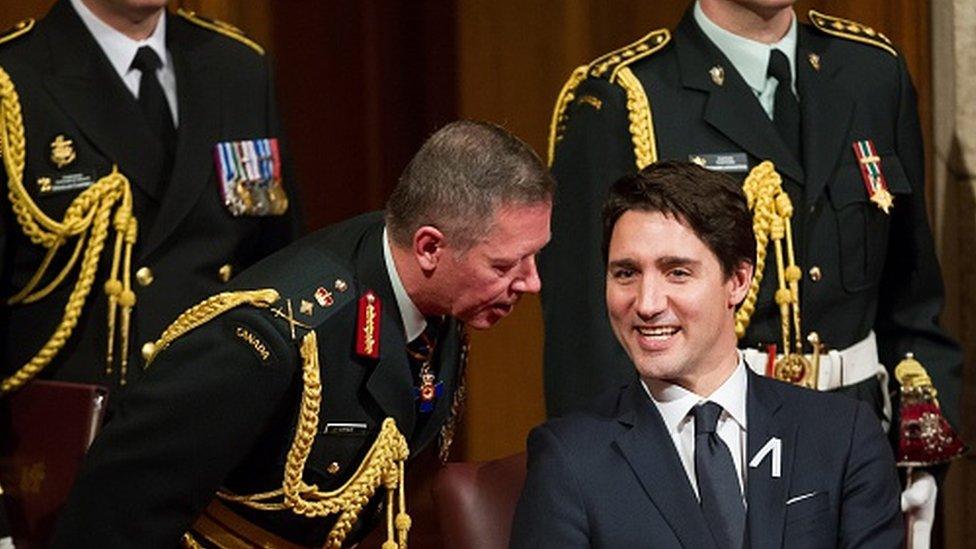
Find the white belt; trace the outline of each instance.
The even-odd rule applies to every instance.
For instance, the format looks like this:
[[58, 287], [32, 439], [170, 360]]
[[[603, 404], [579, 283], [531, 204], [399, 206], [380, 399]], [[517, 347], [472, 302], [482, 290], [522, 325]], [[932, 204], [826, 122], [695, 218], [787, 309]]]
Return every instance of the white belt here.
[[[830, 350], [819, 356], [819, 373], [817, 383], [817, 389], [825, 391], [856, 384], [872, 377], [877, 378], [881, 386], [885, 404], [884, 416], [891, 418], [890, 402], [887, 388], [888, 380], [888, 372], [879, 360], [876, 337], [872, 330], [864, 339], [845, 349], [839, 350]], [[741, 349], [743, 360], [755, 372], [760, 375], [765, 375], [769, 357], [766, 351], [753, 348]], [[812, 355], [806, 355], [807, 359], [812, 361]]]

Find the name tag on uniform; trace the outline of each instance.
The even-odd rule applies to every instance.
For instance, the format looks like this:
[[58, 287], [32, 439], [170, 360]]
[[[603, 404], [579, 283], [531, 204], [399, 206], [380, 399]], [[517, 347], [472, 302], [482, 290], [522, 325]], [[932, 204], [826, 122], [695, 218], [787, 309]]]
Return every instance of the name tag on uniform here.
[[281, 215], [288, 209], [288, 199], [281, 183], [281, 161], [276, 137], [250, 140], [221, 142], [214, 147], [214, 158], [221, 197], [224, 204], [233, 216], [258, 216]]
[[715, 171], [733, 173], [743, 172], [748, 172], [748, 159], [746, 154], [741, 152], [729, 152], [725, 153], [702, 153], [689, 155], [688, 160], [707, 169]]
[[344, 423], [327, 423], [322, 432], [322, 434], [329, 435], [361, 435], [367, 433], [368, 427], [366, 423], [352, 422], [348, 422]]
[[62, 192], [83, 190], [91, 186], [95, 181], [93, 174], [82, 172], [76, 173], [64, 174], [53, 177], [41, 177], [37, 179], [38, 191], [40, 195], [48, 195]]

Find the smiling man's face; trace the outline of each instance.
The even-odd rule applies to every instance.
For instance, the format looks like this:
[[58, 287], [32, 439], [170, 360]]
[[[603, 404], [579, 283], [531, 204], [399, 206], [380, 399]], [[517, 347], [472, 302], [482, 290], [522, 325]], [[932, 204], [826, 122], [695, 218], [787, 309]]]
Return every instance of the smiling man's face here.
[[725, 275], [716, 256], [688, 225], [672, 216], [656, 212], [630, 210], [622, 214], [614, 226], [608, 250], [606, 301], [613, 331], [634, 363], [641, 377], [675, 383], [693, 391], [714, 372], [730, 367], [730, 358], [735, 354], [734, 310], [747, 291], [752, 271], [750, 264], [743, 263], [729, 276]]

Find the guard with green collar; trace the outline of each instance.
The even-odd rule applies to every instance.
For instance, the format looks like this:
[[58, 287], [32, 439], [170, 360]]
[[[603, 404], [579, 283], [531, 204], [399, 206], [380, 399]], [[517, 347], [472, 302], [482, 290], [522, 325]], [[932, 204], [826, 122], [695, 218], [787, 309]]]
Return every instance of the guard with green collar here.
[[522, 294], [540, 291], [534, 256], [548, 241], [553, 181], [542, 163], [529, 147], [497, 126], [464, 120], [444, 126], [425, 143], [402, 175], [385, 212], [369, 213], [317, 232], [271, 256], [236, 278], [230, 291], [213, 296], [181, 314], [145, 351], [145, 378], [125, 396], [114, 419], [94, 442], [57, 530], [54, 546], [161, 546], [182, 541], [187, 546], [337, 547], [355, 542], [373, 526], [378, 504], [383, 503], [389, 546], [406, 543], [411, 520], [403, 490], [404, 469], [419, 452], [435, 448], [445, 460], [463, 402], [463, 380], [467, 349], [464, 328], [486, 329], [508, 314]]

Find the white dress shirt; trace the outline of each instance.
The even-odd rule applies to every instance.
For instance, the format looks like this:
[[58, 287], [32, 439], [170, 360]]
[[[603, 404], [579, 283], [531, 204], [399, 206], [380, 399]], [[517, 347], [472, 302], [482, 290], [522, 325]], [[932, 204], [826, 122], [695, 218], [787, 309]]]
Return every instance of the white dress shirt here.
[[695, 429], [694, 418], [690, 413], [695, 406], [710, 401], [720, 405], [723, 409], [718, 421], [716, 432], [729, 449], [732, 457], [745, 503], [746, 472], [745, 468], [747, 445], [746, 400], [748, 381], [745, 365], [740, 355], [736, 368], [727, 380], [709, 396], [700, 396], [678, 385], [657, 381], [641, 382], [654, 404], [660, 412], [695, 494], [699, 495], [695, 470]]
[[396, 268], [386, 228], [384, 228], [382, 240], [383, 241], [384, 261], [405, 330], [406, 342], [411, 342], [422, 334], [426, 328], [427, 323], [425, 317], [412, 301], [403, 285]]
[[140, 41], [134, 40], [110, 26], [97, 17], [81, 0], [71, 0], [71, 4], [108, 59], [119, 76], [135, 98], [138, 99], [141, 71], [131, 67], [139, 47], [150, 46], [163, 62], [156, 75], [165, 94], [175, 126], [178, 127], [178, 117], [176, 87], [176, 79], [173, 60], [166, 47], [166, 29], [167, 15], [164, 9], [153, 32], [147, 39]]
[[789, 62], [793, 87], [792, 91], [796, 96], [796, 65], [797, 23], [795, 12], [792, 16], [792, 20], [789, 30], [781, 40], [772, 44], [761, 43], [735, 34], [720, 27], [709, 19], [702, 10], [698, 1], [696, 1], [693, 10], [694, 19], [707, 38], [715, 44], [729, 60], [735, 69], [754, 92], [767, 115], [772, 119], [775, 93], [779, 81], [767, 76], [770, 53], [772, 49], [778, 49], [785, 54]]

